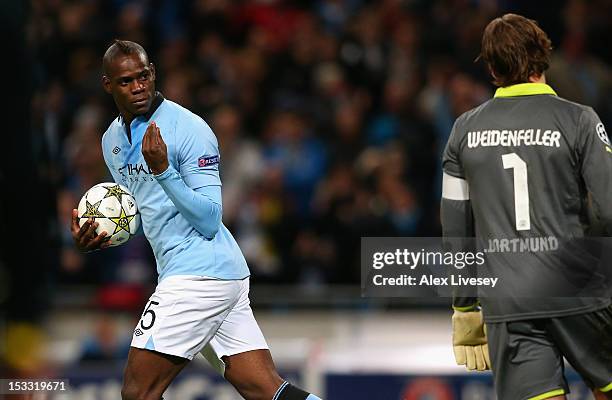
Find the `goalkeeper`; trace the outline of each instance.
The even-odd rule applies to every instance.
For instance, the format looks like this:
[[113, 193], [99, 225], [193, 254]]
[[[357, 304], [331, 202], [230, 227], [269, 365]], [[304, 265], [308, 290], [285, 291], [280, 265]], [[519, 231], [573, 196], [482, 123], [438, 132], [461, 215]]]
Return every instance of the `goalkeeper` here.
[[[455, 123], [444, 152], [441, 218], [444, 237], [473, 237], [492, 240], [552, 238], [583, 238], [587, 235], [588, 197], [592, 202], [592, 208], [609, 236], [612, 232], [612, 148], [604, 127], [593, 109], [559, 98], [545, 80], [551, 48], [550, 40], [534, 21], [515, 14], [507, 14], [491, 21], [484, 31], [480, 58], [485, 62], [497, 88], [494, 98], [460, 116]], [[520, 262], [496, 262], [508, 256], [488, 254], [487, 261], [500, 272], [516, 278], [518, 294], [504, 298], [457, 296], [453, 299], [453, 344], [457, 363], [471, 370], [492, 370], [498, 400], [523, 400], [564, 399], [569, 390], [564, 374], [564, 357], [592, 389], [597, 399], [612, 399], [612, 312], [609, 296], [590, 297], [546, 296], [557, 281], [577, 281], [575, 269], [563, 268], [563, 260], [547, 252], [532, 250], [521, 255]]]

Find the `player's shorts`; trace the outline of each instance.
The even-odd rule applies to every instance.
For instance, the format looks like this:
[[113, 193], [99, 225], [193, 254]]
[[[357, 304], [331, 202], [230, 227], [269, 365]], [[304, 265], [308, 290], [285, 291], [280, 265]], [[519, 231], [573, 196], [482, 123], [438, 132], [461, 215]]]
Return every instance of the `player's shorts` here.
[[199, 276], [181, 276], [169, 276], [160, 282], [147, 303], [144, 311], [134, 331], [131, 346], [181, 357], [191, 360], [200, 351], [217, 371], [223, 374], [225, 366], [220, 357], [233, 355], [248, 351], [269, 348], [251, 310], [249, 296], [249, 277], [242, 280], [221, 280]]
[[607, 308], [588, 313], [562, 317], [495, 323], [487, 323], [487, 334], [496, 391], [499, 400], [519, 400], [536, 399], [540, 400], [569, 393], [568, 385], [564, 375], [563, 356], [581, 376], [590, 388], [612, 393], [612, 306]]

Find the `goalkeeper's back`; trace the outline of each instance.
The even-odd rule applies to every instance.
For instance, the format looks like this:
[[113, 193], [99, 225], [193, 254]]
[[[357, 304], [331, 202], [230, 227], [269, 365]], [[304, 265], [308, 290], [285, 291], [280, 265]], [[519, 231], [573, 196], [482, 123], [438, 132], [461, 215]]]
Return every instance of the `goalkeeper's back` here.
[[589, 226], [587, 192], [591, 192], [594, 210], [610, 233], [612, 226], [612, 149], [602, 123], [592, 109], [557, 97], [550, 87], [542, 83], [526, 83], [499, 89], [493, 99], [462, 115], [456, 122], [445, 151], [443, 164], [444, 174], [468, 181], [476, 236], [494, 239], [537, 237], [582, 237]]
[[[551, 48], [550, 39], [535, 21], [516, 14], [506, 14], [489, 22], [483, 34], [481, 55], [499, 88], [492, 99], [457, 118], [445, 150], [441, 216], [444, 237], [476, 237], [476, 249], [484, 252], [485, 264], [465, 269], [480, 276], [494, 276], [498, 278], [496, 287], [481, 286], [477, 292], [467, 285], [454, 288], [453, 347], [457, 363], [471, 369], [492, 369], [496, 393], [498, 400], [531, 399], [565, 399], [569, 390], [564, 373], [564, 358], [580, 375], [598, 398], [612, 398], [612, 308], [610, 304], [612, 281], [612, 250], [607, 237], [593, 237], [590, 227], [592, 214], [609, 236], [612, 229], [612, 148], [602, 123], [591, 108], [559, 98], [545, 80]], [[444, 240], [447, 249], [473, 250], [473, 240]]]
[[[570, 315], [599, 309], [609, 304], [610, 268], [602, 268], [600, 255], [581, 241], [590, 228], [591, 210], [609, 236], [612, 232], [612, 147], [603, 124], [592, 108], [561, 99], [546, 82], [544, 73], [548, 66], [551, 44], [547, 36], [534, 22], [514, 14], [487, 26], [483, 39], [481, 55], [499, 88], [492, 99], [460, 116], [454, 124], [443, 158], [442, 228], [446, 237], [476, 237], [484, 242], [488, 272], [500, 278], [501, 288], [486, 288], [481, 300], [487, 322]], [[472, 293], [461, 292], [454, 300], [455, 307], [471, 306], [476, 300]]]

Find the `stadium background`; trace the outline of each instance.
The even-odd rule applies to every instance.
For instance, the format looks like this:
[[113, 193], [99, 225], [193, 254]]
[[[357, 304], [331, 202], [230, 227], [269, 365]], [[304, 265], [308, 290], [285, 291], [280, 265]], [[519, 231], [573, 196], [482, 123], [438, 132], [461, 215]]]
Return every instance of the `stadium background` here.
[[[67, 377], [78, 390], [64, 399], [116, 399], [132, 329], [155, 282], [154, 264], [146, 241], [140, 237], [127, 246], [84, 256], [73, 250], [68, 225], [69, 213], [87, 187], [109, 179], [98, 141], [117, 111], [100, 86], [100, 59], [113, 38], [131, 39], [144, 45], [157, 68], [157, 88], [167, 97], [200, 114], [213, 127], [221, 146], [225, 225], [234, 233], [252, 268], [252, 303], [281, 371], [327, 399], [493, 399], [489, 374], [465, 374], [451, 359], [449, 299], [362, 299], [359, 290], [359, 245], [361, 236], [438, 236], [439, 157], [455, 117], [490, 97], [494, 90], [482, 65], [475, 62], [482, 30], [489, 20], [510, 10], [538, 20], [552, 38], [555, 49], [548, 80], [561, 96], [593, 106], [608, 127], [612, 126], [611, 1], [413, 0], [280, 1], [172, 0], [4, 0], [0, 5], [0, 34], [2, 42], [2, 141], [0, 163], [0, 322], [1, 377]], [[234, 400], [238, 395], [198, 361], [180, 376], [167, 399]], [[584, 388], [576, 383], [573, 399], [587, 399]]]

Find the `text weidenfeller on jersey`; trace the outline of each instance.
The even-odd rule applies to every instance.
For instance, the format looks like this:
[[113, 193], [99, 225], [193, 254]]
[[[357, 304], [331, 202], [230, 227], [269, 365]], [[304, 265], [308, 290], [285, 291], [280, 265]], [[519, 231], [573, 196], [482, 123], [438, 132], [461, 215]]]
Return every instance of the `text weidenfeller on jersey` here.
[[560, 147], [561, 132], [556, 130], [546, 130], [535, 128], [530, 129], [510, 130], [499, 130], [495, 129], [478, 131], [472, 131], [468, 132], [468, 148], [499, 146], [535, 146]]

